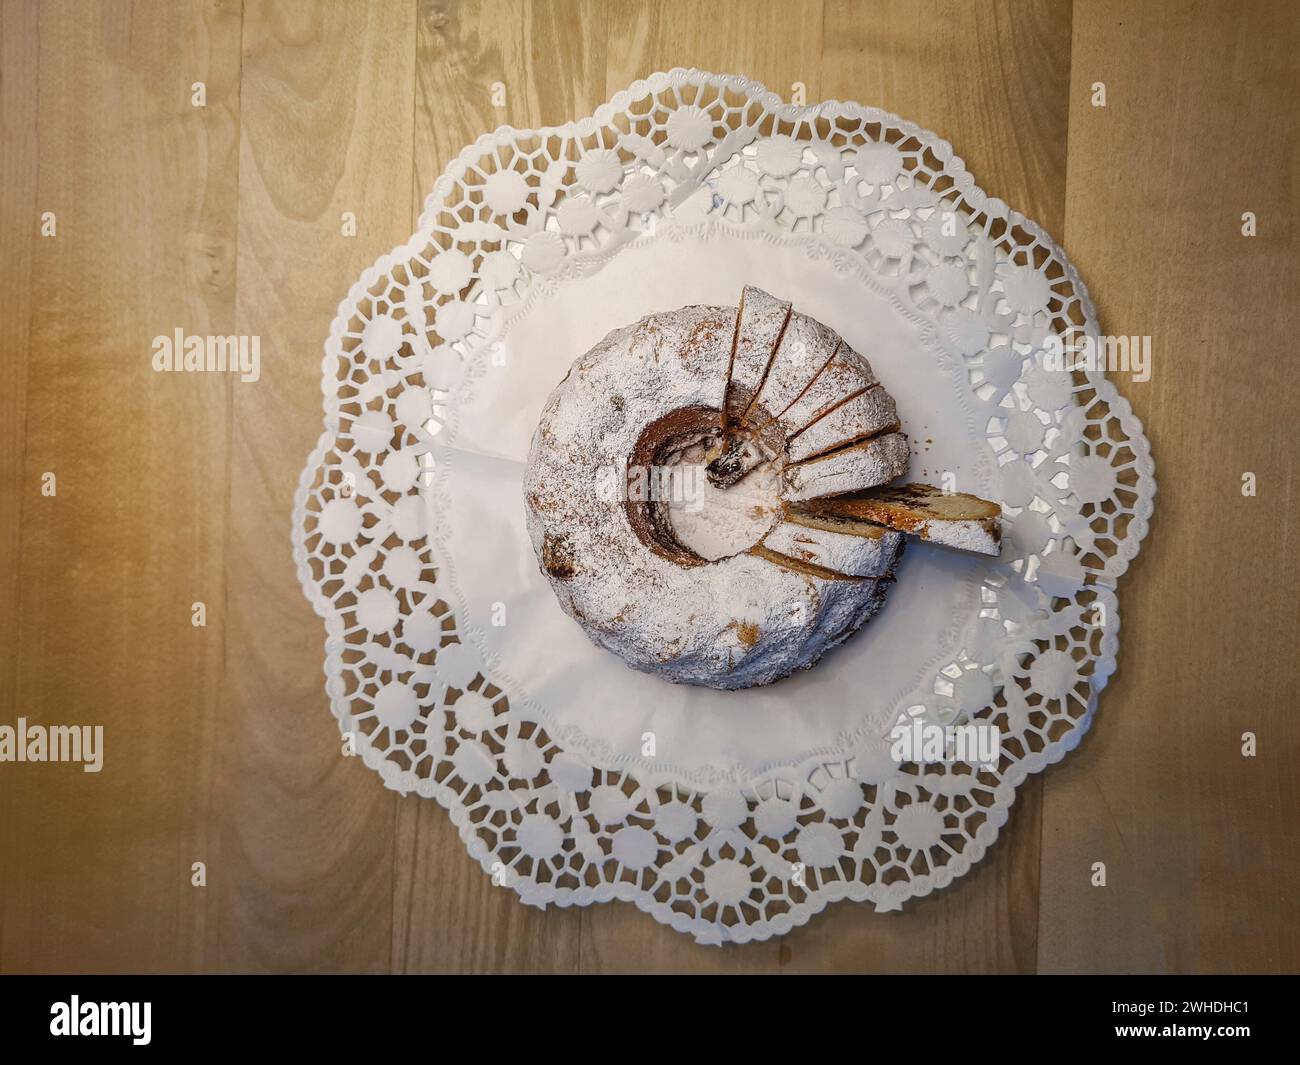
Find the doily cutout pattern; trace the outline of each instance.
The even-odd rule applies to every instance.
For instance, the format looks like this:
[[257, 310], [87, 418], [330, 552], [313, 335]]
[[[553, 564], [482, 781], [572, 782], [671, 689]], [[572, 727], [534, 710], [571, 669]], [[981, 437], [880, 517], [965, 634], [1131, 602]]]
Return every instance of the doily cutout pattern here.
[[[803, 923], [831, 901], [850, 897], [889, 911], [966, 873], [996, 838], [1022, 781], [1078, 745], [1116, 663], [1119, 623], [1116, 583], [1146, 535], [1156, 487], [1149, 446], [1127, 402], [1085, 358], [1099, 329], [1087, 290], [1060, 248], [1035, 224], [980, 190], [946, 141], [895, 116], [851, 103], [790, 106], [749, 79], [680, 69], [641, 80], [584, 120], [533, 132], [502, 128], [468, 147], [438, 180], [412, 238], [365, 271], [338, 309], [321, 363], [326, 427], [300, 478], [293, 517], [294, 557], [304, 592], [326, 625], [326, 691], [339, 726], [388, 787], [439, 800], [485, 871], [532, 904], [571, 905], [622, 898], [702, 942], [763, 940]], [[659, 230], [709, 221], [809, 237], [859, 260], [909, 302], [965, 364], [1001, 478], [1006, 530], [1002, 563], [980, 589], [983, 604], [957, 657], [934, 675], [933, 696], [908, 711], [929, 721], [985, 721], [1001, 730], [1003, 755], [997, 766], [896, 763], [884, 737], [869, 737], [841, 756], [742, 788], [645, 784], [631, 768], [594, 764], [518, 714], [458, 630], [422, 493], [446, 419], [447, 394], [501, 334], [502, 323], [531, 291], [579, 261]], [[1051, 341], [1063, 356], [1063, 371], [1041, 357]]]

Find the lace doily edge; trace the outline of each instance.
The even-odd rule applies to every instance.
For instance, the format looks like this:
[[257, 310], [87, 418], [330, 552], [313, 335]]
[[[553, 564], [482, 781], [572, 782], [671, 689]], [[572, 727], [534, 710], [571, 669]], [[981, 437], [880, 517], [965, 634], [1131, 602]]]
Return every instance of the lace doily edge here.
[[[298, 478], [292, 514], [293, 559], [304, 596], [326, 624], [326, 691], [341, 734], [348, 731], [346, 703], [328, 663], [341, 646], [337, 617], [313, 580], [308, 564], [304, 522], [312, 486], [338, 435], [340, 344], [344, 329], [363, 293], [394, 263], [415, 253], [429, 232], [428, 219], [469, 160], [503, 137], [581, 133], [592, 130], [627, 102], [678, 83], [712, 84], [742, 92], [784, 121], [846, 114], [893, 125], [918, 139], [954, 171], [953, 180], [969, 204], [1039, 237], [1060, 261], [1085, 313], [1086, 327], [1095, 332], [1098, 324], [1093, 298], [1073, 263], [1041, 225], [983, 191], [946, 140], [887, 111], [833, 99], [806, 106], [787, 104], [761, 84], [739, 75], [717, 75], [691, 68], [676, 68], [641, 79], [618, 93], [589, 116], [558, 126], [527, 131], [504, 125], [466, 146], [441, 174], [424, 204], [418, 230], [367, 268], [339, 302], [321, 362], [324, 428]], [[597, 888], [558, 889], [548, 885], [512, 889], [529, 905], [565, 907], [612, 900], [631, 901], [658, 922], [691, 934], [699, 943], [762, 942], [804, 924], [834, 901], [871, 901], [878, 912], [897, 910], [910, 898], [923, 897], [967, 874], [987, 853], [1007, 821], [1019, 787], [1031, 774], [1041, 772], [1076, 748], [1091, 728], [1099, 694], [1117, 670], [1119, 620], [1117, 616], [1103, 637], [1086, 711], [1067, 734], [1012, 765], [972, 843], [937, 875], [905, 880], [896, 885], [831, 884], [776, 917], [749, 924], [723, 925], [691, 918], [655, 901], [634, 885], [603, 885]], [[1134, 452], [1138, 480], [1134, 518], [1106, 567], [1106, 577], [1115, 582], [1125, 573], [1149, 531], [1157, 486], [1150, 443], [1132, 406], [1100, 370], [1085, 373], [1098, 398], [1115, 411]], [[440, 785], [412, 788], [401, 785], [403, 772], [367, 747], [362, 760], [380, 775], [385, 787], [404, 795], [413, 790], [433, 798], [447, 810], [467, 850], [490, 875], [492, 855], [474, 833], [469, 811], [451, 789]]]

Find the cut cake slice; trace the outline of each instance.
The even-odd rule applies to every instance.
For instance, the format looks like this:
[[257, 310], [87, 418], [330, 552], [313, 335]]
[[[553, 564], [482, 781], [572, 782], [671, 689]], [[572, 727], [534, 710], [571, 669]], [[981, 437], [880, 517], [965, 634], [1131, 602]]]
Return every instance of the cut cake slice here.
[[744, 417], [752, 425], [758, 428], [775, 419], [797, 400], [832, 358], [842, 343], [839, 336], [827, 326], [803, 314], [793, 313], [780, 341], [762, 385]]
[[740, 305], [737, 312], [735, 333], [726, 389], [726, 421], [733, 422], [739, 420], [764, 383], [771, 362], [791, 318], [791, 305], [754, 286], [745, 286], [742, 291]]
[[870, 522], [830, 515], [802, 514], [792, 511], [763, 538], [762, 545], [770, 550], [850, 576], [863, 577], [893, 578], [893, 568], [902, 552], [905, 538], [901, 533]]
[[793, 436], [818, 419], [853, 396], [879, 384], [868, 362], [846, 344], [842, 343], [832, 357], [798, 397], [778, 417], [786, 433]]
[[811, 500], [801, 505], [806, 513], [857, 518], [887, 526], [944, 546], [995, 556], [1000, 553], [1001, 529], [1001, 508], [999, 504], [965, 493], [947, 493], [933, 486], [913, 483], [901, 485], [877, 487], [830, 499]]
[[863, 578], [836, 571], [824, 566], [780, 553], [760, 543], [748, 549], [747, 553], [804, 576], [819, 578], [825, 580], [852, 581], [856, 582], [872, 578]]
[[902, 433], [894, 431], [884, 433], [785, 467], [786, 501], [799, 501], [854, 492], [886, 483], [903, 475], [908, 467], [910, 455], [907, 439]]
[[797, 462], [812, 458], [829, 450], [851, 444], [888, 431], [900, 429], [897, 409], [894, 399], [883, 387], [873, 386], [827, 411], [787, 440], [787, 453], [790, 461]]

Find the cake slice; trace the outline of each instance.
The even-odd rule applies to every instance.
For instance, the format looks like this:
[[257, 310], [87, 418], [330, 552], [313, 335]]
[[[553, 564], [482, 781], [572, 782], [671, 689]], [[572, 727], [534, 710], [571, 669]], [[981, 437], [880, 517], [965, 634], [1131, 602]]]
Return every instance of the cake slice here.
[[836, 353], [842, 342], [834, 331], [812, 318], [798, 313], [792, 315], [778, 345], [761, 388], [745, 414], [745, 420], [752, 426], [759, 429], [776, 418], [798, 399]]
[[823, 413], [815, 420], [793, 435], [787, 442], [788, 460], [795, 462], [806, 460], [829, 450], [899, 429], [898, 413], [894, 399], [884, 388], [877, 385], [851, 396], [844, 402]]
[[905, 538], [901, 533], [870, 522], [832, 515], [803, 514], [790, 510], [784, 519], [763, 538], [762, 545], [770, 550], [850, 576], [893, 578], [893, 568], [902, 552]]
[[762, 559], [803, 576], [819, 578], [824, 580], [858, 582], [871, 579], [859, 577], [836, 571], [816, 563], [786, 555], [759, 543], [748, 549], [746, 553]]
[[831, 499], [816, 499], [801, 505], [806, 513], [826, 516], [849, 517], [877, 523], [941, 545], [994, 556], [1000, 553], [1001, 525], [1001, 508], [999, 504], [966, 493], [946, 493], [933, 485], [913, 484], [878, 487]]
[[850, 398], [879, 384], [867, 360], [843, 342], [830, 360], [804, 390], [778, 417], [787, 434], [792, 436]]
[[744, 286], [737, 314], [734, 339], [726, 389], [726, 413], [728, 422], [738, 421], [762, 386], [774, 354], [791, 318], [791, 303], [777, 299], [765, 291], [753, 286]]
[[902, 476], [908, 468], [910, 454], [906, 437], [901, 432], [891, 431], [825, 453], [804, 461], [787, 465], [784, 471], [787, 501], [798, 501], [853, 492], [883, 484]]

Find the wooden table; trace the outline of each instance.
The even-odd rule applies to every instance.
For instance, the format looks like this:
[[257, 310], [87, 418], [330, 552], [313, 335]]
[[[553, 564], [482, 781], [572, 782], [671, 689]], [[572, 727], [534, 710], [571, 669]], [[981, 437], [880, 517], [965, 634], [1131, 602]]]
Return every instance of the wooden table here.
[[[624, 2], [72, 3], [3, 0], [0, 33], [2, 279], [0, 397], [0, 720], [105, 725], [105, 769], [0, 763], [0, 970], [7, 971], [1236, 971], [1300, 969], [1300, 733], [1296, 367], [1300, 129], [1300, 21], [1292, 3], [1077, 3]], [[433, 179], [462, 145], [501, 123], [534, 127], [585, 114], [636, 77], [678, 65], [746, 73], [786, 95], [853, 99], [895, 111], [949, 139], [983, 186], [1059, 237], [1094, 293], [1105, 331], [1154, 337], [1151, 381], [1119, 381], [1151, 436], [1161, 490], [1151, 536], [1124, 583], [1121, 664], [1081, 750], [1023, 788], [1003, 837], [971, 877], [894, 915], [842, 903], [789, 936], [765, 944], [706, 950], [623, 904], [543, 913], [490, 886], [435, 803], [388, 793], [358, 761], [343, 758], [322, 689], [322, 626], [300, 594], [289, 555], [289, 510], [298, 472], [320, 429], [320, 352], [335, 305], [363, 268], [410, 233]], [[262, 380], [246, 386], [221, 375], [153, 373], [150, 340], [179, 326], [192, 333], [261, 335]], [[1096, 861], [1107, 863], [1107, 887], [1090, 885]], [[1243, 472], [1256, 474], [1258, 495], [1242, 497]], [[1255, 758], [1240, 753], [1246, 731], [1259, 739]], [[192, 863], [205, 862], [206, 886], [192, 886]], [[356, 216], [356, 237], [341, 235], [343, 212]]]

